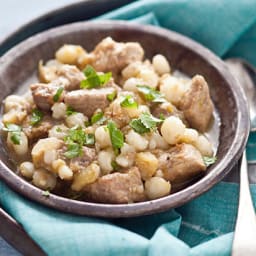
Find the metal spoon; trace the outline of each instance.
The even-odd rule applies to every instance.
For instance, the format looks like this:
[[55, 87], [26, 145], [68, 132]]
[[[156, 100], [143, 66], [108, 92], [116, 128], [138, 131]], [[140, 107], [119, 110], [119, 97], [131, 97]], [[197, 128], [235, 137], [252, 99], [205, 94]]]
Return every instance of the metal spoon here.
[[[256, 255], [256, 245], [255, 241], [256, 237], [256, 218], [253, 204], [250, 191], [248, 176], [248, 169], [246, 156], [246, 152], [244, 152], [242, 158], [240, 173], [240, 190], [238, 212], [233, 242], [232, 251], [232, 256], [252, 256]], [[251, 125], [251, 132], [256, 132], [256, 70], [249, 64], [243, 60], [239, 59], [230, 59], [226, 61], [226, 62], [231, 72], [238, 81], [242, 87], [243, 87], [248, 100], [250, 113]]]

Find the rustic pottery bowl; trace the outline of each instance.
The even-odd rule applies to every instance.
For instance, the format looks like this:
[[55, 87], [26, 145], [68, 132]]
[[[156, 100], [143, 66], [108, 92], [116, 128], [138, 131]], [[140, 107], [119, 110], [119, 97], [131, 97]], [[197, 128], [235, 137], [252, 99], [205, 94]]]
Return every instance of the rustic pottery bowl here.
[[14, 173], [16, 169], [9, 157], [1, 139], [0, 154], [0, 178], [14, 190], [26, 197], [37, 202], [62, 211], [77, 214], [112, 218], [119, 217], [127, 217], [143, 215], [164, 211], [171, 208], [177, 207], [204, 193], [225, 176], [237, 162], [243, 152], [249, 132], [249, 118], [245, 96], [242, 90], [227, 69], [224, 63], [211, 52], [204, 47], [188, 38], [171, 31], [151, 26], [145, 26], [120, 21], [80, 22], [55, 28], [36, 35], [22, 42], [7, 52], [0, 60], [0, 102], [8, 95], [18, 91], [36, 79], [36, 73], [39, 60], [47, 60], [53, 57], [56, 50], [65, 43], [80, 44], [88, 50], [92, 50], [96, 44], [105, 37], [109, 36], [118, 41], [137, 41], [143, 46], [147, 57], [151, 58], [155, 54], [160, 53], [166, 56], [169, 60], [173, 69], [177, 69], [190, 76], [200, 74], [205, 77], [210, 87], [210, 93], [221, 121], [219, 136], [219, 144], [217, 152], [217, 162], [206, 170], [204, 175], [187, 184], [184, 188], [168, 196], [155, 200], [140, 203], [112, 205], [72, 200], [52, 194], [48, 197], [42, 196], [42, 190], [32, 185]]

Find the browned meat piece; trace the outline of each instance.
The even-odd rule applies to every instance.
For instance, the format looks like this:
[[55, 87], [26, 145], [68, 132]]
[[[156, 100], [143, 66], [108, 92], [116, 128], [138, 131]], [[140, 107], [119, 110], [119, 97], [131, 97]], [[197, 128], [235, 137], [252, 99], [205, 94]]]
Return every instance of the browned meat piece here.
[[140, 173], [137, 167], [133, 167], [126, 173], [118, 173], [118, 172], [106, 175], [101, 177], [94, 183], [86, 186], [85, 190], [87, 193], [88, 197], [94, 201], [105, 203], [114, 203], [118, 204], [125, 203], [137, 202], [145, 200], [144, 188], [141, 179]]
[[193, 77], [191, 85], [189, 89], [185, 94], [181, 102], [179, 107], [184, 113], [185, 117], [188, 121], [191, 126], [201, 132], [205, 132], [209, 125], [212, 116], [213, 110], [213, 104], [210, 97], [208, 85], [204, 78], [199, 75]]
[[140, 44], [131, 42], [125, 43], [120, 43], [116, 42], [109, 37], [100, 42], [95, 48], [91, 55], [91, 63], [96, 70], [99, 71], [106, 72], [111, 71], [116, 74], [120, 72], [124, 67], [131, 63], [135, 61], [142, 61], [144, 54], [144, 52]]
[[184, 143], [176, 146], [172, 148], [167, 152], [159, 151], [157, 155], [158, 156], [159, 164], [158, 168], [162, 170], [164, 175], [164, 178], [172, 182], [181, 182], [207, 169], [204, 163], [201, 155], [199, 151], [193, 146], [189, 144], [184, 144]]
[[[53, 99], [54, 95], [56, 94], [58, 89], [61, 86], [54, 83], [45, 84], [43, 83], [35, 83], [37, 84], [32, 84], [30, 87], [34, 101], [38, 108], [39, 108], [46, 111], [50, 110], [52, 105], [55, 103]], [[63, 92], [60, 96], [59, 101], [62, 101], [64, 96], [64, 94]]]
[[153, 115], [154, 116], [158, 118], [162, 118], [160, 117], [162, 116], [166, 118], [170, 116], [175, 116], [181, 119], [184, 124], [187, 125], [187, 122], [184, 116], [183, 112], [179, 111], [174, 105], [168, 102], [164, 103], [158, 104], [153, 104], [151, 107], [151, 112]]
[[94, 160], [96, 156], [96, 152], [94, 148], [85, 147], [84, 145], [83, 150], [83, 155], [80, 157], [78, 157], [71, 159], [70, 163], [70, 167], [72, 170], [72, 171], [76, 172], [80, 171], [84, 169]]
[[30, 124], [30, 120], [28, 117], [26, 120], [23, 124], [23, 130], [28, 138], [30, 143], [33, 143], [40, 139], [48, 137], [48, 131], [53, 127], [54, 123], [51, 117], [47, 116], [44, 116], [42, 121], [37, 125], [35, 126], [31, 126]]
[[73, 108], [77, 111], [84, 113], [87, 117], [91, 117], [96, 110], [99, 109], [104, 109], [108, 106], [110, 102], [107, 98], [107, 96], [115, 91], [115, 90], [116, 89], [108, 87], [110, 88], [93, 89], [89, 90], [84, 89], [82, 90], [77, 90], [69, 92], [65, 95], [64, 100], [65, 103]]
[[56, 72], [57, 76], [63, 77], [67, 79], [68, 81], [68, 83], [64, 86], [65, 90], [71, 91], [73, 90], [80, 89], [80, 82], [85, 79], [85, 75], [75, 66], [71, 65], [63, 65], [59, 67]]

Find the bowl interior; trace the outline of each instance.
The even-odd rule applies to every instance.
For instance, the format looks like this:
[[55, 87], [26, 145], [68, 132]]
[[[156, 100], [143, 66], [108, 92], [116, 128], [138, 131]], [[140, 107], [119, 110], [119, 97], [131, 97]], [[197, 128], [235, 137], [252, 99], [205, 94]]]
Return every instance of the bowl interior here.
[[190, 76], [200, 74], [205, 77], [210, 87], [211, 96], [221, 120], [219, 139], [219, 146], [217, 152], [217, 163], [210, 167], [202, 178], [193, 182], [184, 189], [164, 198], [151, 201], [126, 205], [109, 205], [76, 201], [52, 195], [48, 198], [41, 196], [41, 190], [31, 185], [19, 177], [12, 171], [14, 167], [3, 147], [3, 143], [1, 140], [0, 159], [0, 177], [15, 190], [28, 197], [39, 202], [58, 209], [74, 213], [107, 217], [126, 217], [153, 213], [181, 205], [204, 192], [224, 177], [237, 161], [243, 151], [249, 130], [249, 119], [244, 94], [226, 68], [223, 62], [208, 50], [194, 41], [173, 32], [150, 26], [144, 26], [123, 22], [111, 22], [83, 22], [71, 24], [50, 30], [37, 35], [16, 46], [0, 59], [0, 87], [1, 93], [0, 97], [1, 103], [8, 94], [25, 89], [36, 77], [37, 67], [39, 60], [47, 60], [53, 58], [56, 50], [65, 43], [79, 44], [89, 51], [93, 49], [95, 45], [105, 37], [110, 36], [117, 41], [130, 41], [139, 42], [145, 50], [146, 57], [150, 58], [159, 53], [167, 57], [173, 69], [177, 69]]

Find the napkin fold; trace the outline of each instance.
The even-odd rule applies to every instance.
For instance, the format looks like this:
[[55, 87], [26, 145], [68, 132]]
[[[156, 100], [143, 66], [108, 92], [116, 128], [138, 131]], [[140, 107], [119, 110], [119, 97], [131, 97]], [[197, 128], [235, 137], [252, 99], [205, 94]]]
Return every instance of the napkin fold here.
[[[0, 202], [3, 208], [19, 222], [27, 232], [41, 247], [47, 255], [65, 256], [76, 255], [116, 255], [120, 256], [137, 255], [147, 255], [154, 256], [162, 255], [189, 256], [209, 255], [213, 256], [230, 255], [235, 220], [237, 211], [238, 193], [238, 184], [221, 182], [203, 195], [179, 208], [161, 213], [148, 216], [124, 219], [115, 219], [111, 220], [78, 216], [62, 213], [30, 201], [10, 190], [4, 183], [0, 181]], [[138, 1], [100, 17], [97, 19], [120, 19], [145, 24], [151, 24], [171, 29], [193, 38], [212, 50], [221, 57], [243, 57], [256, 66], [256, 54], [255, 50], [256, 40], [256, 0], [241, 1], [195, 0], [191, 1], [187, 0], [153, 1]], [[252, 184], [251, 188], [254, 201], [256, 203], [256, 186]]]

